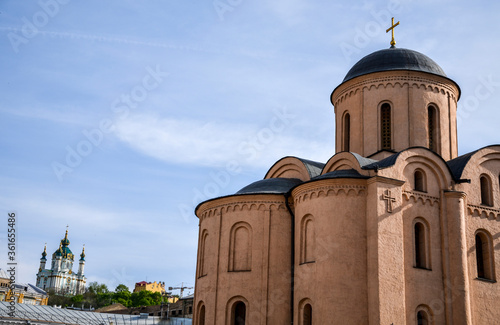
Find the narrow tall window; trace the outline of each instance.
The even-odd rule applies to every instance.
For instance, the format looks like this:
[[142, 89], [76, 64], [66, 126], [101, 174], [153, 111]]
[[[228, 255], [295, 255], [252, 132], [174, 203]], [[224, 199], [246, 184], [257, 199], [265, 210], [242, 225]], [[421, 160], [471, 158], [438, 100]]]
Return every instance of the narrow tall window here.
[[312, 325], [312, 307], [310, 304], [306, 304], [303, 309], [303, 318], [302, 325]]
[[476, 233], [475, 240], [475, 244], [477, 271], [477, 277], [483, 279], [494, 280], [494, 274], [493, 251], [491, 245], [491, 240], [489, 235], [484, 231], [480, 231]]
[[198, 276], [199, 277], [201, 277], [207, 275], [208, 263], [207, 259], [205, 258], [207, 254], [207, 249], [208, 239], [207, 241], [208, 236], [208, 232], [204, 231], [202, 234], [201, 238], [201, 242], [199, 252], [198, 271], [199, 269]]
[[199, 311], [198, 320], [198, 325], [205, 325], [205, 307], [206, 306], [202, 305]]
[[426, 181], [424, 172], [421, 170], [416, 170], [414, 173], [414, 190], [424, 192], [426, 191]]
[[415, 267], [420, 268], [425, 268], [427, 267], [426, 262], [426, 258], [425, 231], [425, 227], [421, 222], [417, 222], [414, 227], [415, 249]]
[[305, 263], [314, 262], [315, 236], [314, 223], [313, 219], [311, 215], [306, 215], [303, 219], [301, 223], [301, 248], [300, 255], [301, 253], [300, 263]]
[[433, 106], [429, 106], [428, 109], [428, 146], [430, 150], [437, 152], [437, 115], [436, 108]]
[[237, 223], [233, 228], [231, 232], [230, 241], [229, 271], [251, 271], [251, 257], [252, 245], [251, 230], [250, 226], [246, 223]]
[[246, 306], [244, 302], [239, 301], [234, 305], [234, 309], [233, 314], [231, 325], [245, 325], [246, 313]]
[[477, 272], [477, 277], [480, 278], [485, 278], [484, 265], [484, 259], [483, 244], [483, 240], [480, 235], [481, 234], [477, 234], [475, 237], [476, 252]]
[[429, 324], [429, 320], [428, 316], [426, 312], [422, 310], [421, 310], [417, 312], [417, 325], [427, 325]]
[[381, 145], [382, 149], [384, 149], [388, 150], [392, 149], [391, 138], [391, 108], [389, 104], [388, 103], [384, 103], [381, 107]]
[[350, 151], [350, 115], [351, 114], [347, 113], [344, 115], [343, 132], [343, 146], [342, 150], [345, 151]]
[[481, 204], [490, 206], [494, 205], [492, 203], [491, 183], [489, 177], [483, 174], [480, 178], [481, 201]]

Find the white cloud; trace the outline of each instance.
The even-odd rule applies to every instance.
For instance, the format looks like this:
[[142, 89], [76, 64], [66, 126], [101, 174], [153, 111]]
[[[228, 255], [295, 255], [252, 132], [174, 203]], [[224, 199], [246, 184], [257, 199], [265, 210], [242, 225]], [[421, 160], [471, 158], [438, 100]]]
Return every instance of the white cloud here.
[[272, 117], [268, 124], [260, 127], [254, 126], [212, 122], [207, 123], [196, 120], [179, 120], [164, 118], [159, 118], [148, 115], [137, 115], [128, 119], [116, 122], [116, 134], [118, 138], [139, 152], [166, 162], [207, 166], [223, 166], [231, 160], [236, 160], [240, 166], [247, 166], [269, 168], [272, 163], [283, 156], [296, 155], [304, 158], [325, 160], [334, 153], [328, 143], [320, 142], [302, 134], [294, 134], [292, 122], [286, 120], [280, 121], [277, 115]]

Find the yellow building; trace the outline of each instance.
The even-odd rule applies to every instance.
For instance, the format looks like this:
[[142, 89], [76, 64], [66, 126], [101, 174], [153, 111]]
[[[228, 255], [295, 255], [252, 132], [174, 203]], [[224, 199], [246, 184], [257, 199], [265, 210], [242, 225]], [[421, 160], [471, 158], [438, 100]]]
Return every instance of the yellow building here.
[[164, 294], [165, 292], [165, 283], [163, 282], [159, 282], [157, 283], [156, 281], [152, 283], [150, 282], [143, 281], [136, 283], [133, 292], [137, 292], [145, 290], [155, 293], [155, 292], [159, 292], [160, 294]]

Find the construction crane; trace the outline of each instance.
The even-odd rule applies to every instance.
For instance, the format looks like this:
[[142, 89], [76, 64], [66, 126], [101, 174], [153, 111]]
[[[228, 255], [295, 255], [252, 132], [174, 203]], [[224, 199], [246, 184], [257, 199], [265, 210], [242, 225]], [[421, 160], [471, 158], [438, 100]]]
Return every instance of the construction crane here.
[[184, 289], [193, 289], [193, 287], [188, 287], [183, 285], [183, 282], [182, 282], [180, 287], [168, 287], [168, 289], [169, 291], [174, 290], [180, 289], [180, 298], [184, 297], [183, 296], [183, 293]]

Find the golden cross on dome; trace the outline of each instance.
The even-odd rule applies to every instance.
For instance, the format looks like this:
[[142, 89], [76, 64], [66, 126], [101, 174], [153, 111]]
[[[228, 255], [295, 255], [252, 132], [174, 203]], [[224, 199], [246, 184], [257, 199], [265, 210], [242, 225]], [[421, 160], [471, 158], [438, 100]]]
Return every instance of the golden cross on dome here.
[[399, 20], [395, 25], [394, 22], [394, 17], [392, 17], [392, 20], [391, 27], [386, 30], [386, 34], [387, 33], [390, 31], [392, 31], [392, 38], [391, 43], [390, 41], [391, 46], [395, 46], [396, 43], [394, 37], [394, 28], [400, 24]]

